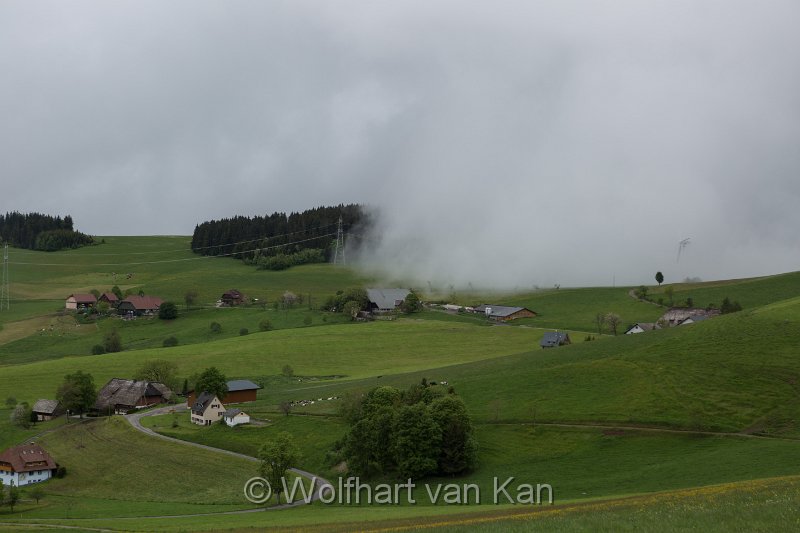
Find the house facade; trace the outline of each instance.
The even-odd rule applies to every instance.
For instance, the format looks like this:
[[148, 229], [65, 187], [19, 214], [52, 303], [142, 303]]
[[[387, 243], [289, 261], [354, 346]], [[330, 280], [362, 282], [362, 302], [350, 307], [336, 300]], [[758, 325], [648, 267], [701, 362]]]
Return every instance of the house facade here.
[[204, 391], [199, 396], [192, 406], [191, 411], [191, 422], [200, 425], [207, 426], [221, 419], [226, 408], [216, 395]]
[[65, 300], [65, 308], [68, 310], [75, 310], [84, 309], [95, 305], [98, 299], [93, 294], [89, 294], [75, 293], [77, 294], [72, 294]]
[[0, 453], [0, 483], [7, 485], [23, 486], [44, 481], [52, 477], [56, 469], [57, 465], [51, 456], [39, 445], [31, 443], [10, 448]]
[[223, 419], [226, 425], [230, 427], [234, 427], [238, 425], [250, 423], [250, 419], [249, 415], [239, 409], [234, 408], [226, 410], [223, 415]]

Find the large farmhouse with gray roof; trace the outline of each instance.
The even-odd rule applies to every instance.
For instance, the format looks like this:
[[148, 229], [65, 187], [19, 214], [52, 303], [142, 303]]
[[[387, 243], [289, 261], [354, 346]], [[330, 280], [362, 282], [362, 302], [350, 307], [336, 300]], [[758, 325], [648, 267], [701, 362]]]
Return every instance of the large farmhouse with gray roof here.
[[369, 310], [374, 313], [385, 313], [393, 311], [399, 308], [410, 293], [409, 289], [391, 288], [368, 288], [366, 290], [369, 301]]
[[112, 378], [98, 393], [95, 405], [95, 410], [104, 413], [124, 414], [135, 409], [165, 402], [172, 397], [172, 392], [166, 385], [156, 382], [128, 380], [129, 379]]
[[508, 321], [520, 318], [526, 318], [535, 317], [536, 313], [524, 307], [517, 307], [497, 305], [482, 304], [474, 308], [475, 313], [485, 314], [485, 316], [491, 320], [502, 321]]
[[119, 314], [124, 315], [135, 316], [148, 315], [157, 313], [159, 308], [163, 302], [160, 298], [149, 296], [133, 296], [133, 295], [120, 302], [117, 308]]

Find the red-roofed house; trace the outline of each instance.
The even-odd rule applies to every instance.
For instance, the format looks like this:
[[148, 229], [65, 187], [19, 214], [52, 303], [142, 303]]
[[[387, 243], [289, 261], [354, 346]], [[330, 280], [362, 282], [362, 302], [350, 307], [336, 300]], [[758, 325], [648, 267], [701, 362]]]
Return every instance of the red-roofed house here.
[[111, 307], [115, 308], [120, 304], [120, 300], [115, 293], [111, 292], [105, 292], [98, 298], [98, 302], [107, 302]]
[[22, 486], [47, 480], [51, 477], [58, 466], [51, 456], [39, 445], [31, 443], [10, 448], [0, 453], [0, 484]]
[[95, 305], [97, 301], [96, 297], [92, 294], [72, 294], [66, 299], [65, 308], [69, 310], [76, 310], [81, 309]]
[[160, 306], [163, 302], [160, 298], [149, 296], [133, 296], [133, 295], [120, 302], [117, 308], [120, 315], [134, 315], [153, 314], [157, 313]]

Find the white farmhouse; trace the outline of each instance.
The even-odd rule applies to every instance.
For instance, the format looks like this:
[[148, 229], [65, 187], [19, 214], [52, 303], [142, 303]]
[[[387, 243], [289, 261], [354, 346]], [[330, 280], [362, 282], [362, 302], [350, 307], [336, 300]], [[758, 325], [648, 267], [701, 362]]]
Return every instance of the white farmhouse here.
[[216, 395], [204, 391], [196, 400], [191, 409], [191, 422], [200, 425], [209, 425], [221, 419], [226, 409], [225, 407]]
[[57, 465], [50, 455], [39, 445], [31, 443], [8, 448], [0, 454], [0, 484], [22, 486], [47, 480], [52, 477]]

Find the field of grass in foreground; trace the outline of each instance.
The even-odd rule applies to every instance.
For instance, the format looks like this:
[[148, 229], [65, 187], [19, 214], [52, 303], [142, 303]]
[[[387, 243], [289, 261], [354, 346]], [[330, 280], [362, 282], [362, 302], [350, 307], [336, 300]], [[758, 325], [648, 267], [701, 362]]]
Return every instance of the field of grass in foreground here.
[[[562, 532], [583, 531], [653, 531], [698, 531], [725, 532], [745, 529], [749, 531], [793, 531], [800, 525], [800, 512], [796, 505], [800, 495], [800, 476], [763, 479], [652, 494], [579, 502], [565, 502], [551, 506], [507, 505], [488, 510], [483, 507], [401, 507], [379, 506], [368, 508], [337, 507], [332, 509], [317, 505], [285, 511], [225, 516], [188, 517], [177, 519], [155, 519], [116, 520], [102, 519], [48, 522], [48, 524], [132, 531], [257, 531], [266, 528], [277, 531], [317, 531], [321, 532], [434, 530], [439, 531], [483, 531], [492, 532], [541, 530]], [[8, 522], [12, 520], [0, 514], [0, 521]]]
[[158, 514], [179, 514], [233, 510], [252, 507], [242, 496], [242, 485], [258, 471], [256, 463], [157, 439], [136, 431], [121, 416], [73, 423], [40, 437], [39, 442], [58, 462], [67, 468], [67, 475], [62, 479], [53, 479], [41, 485], [46, 494], [40, 505], [31, 504], [20, 509], [19, 518], [78, 518], [112, 516], [137, 516]]

